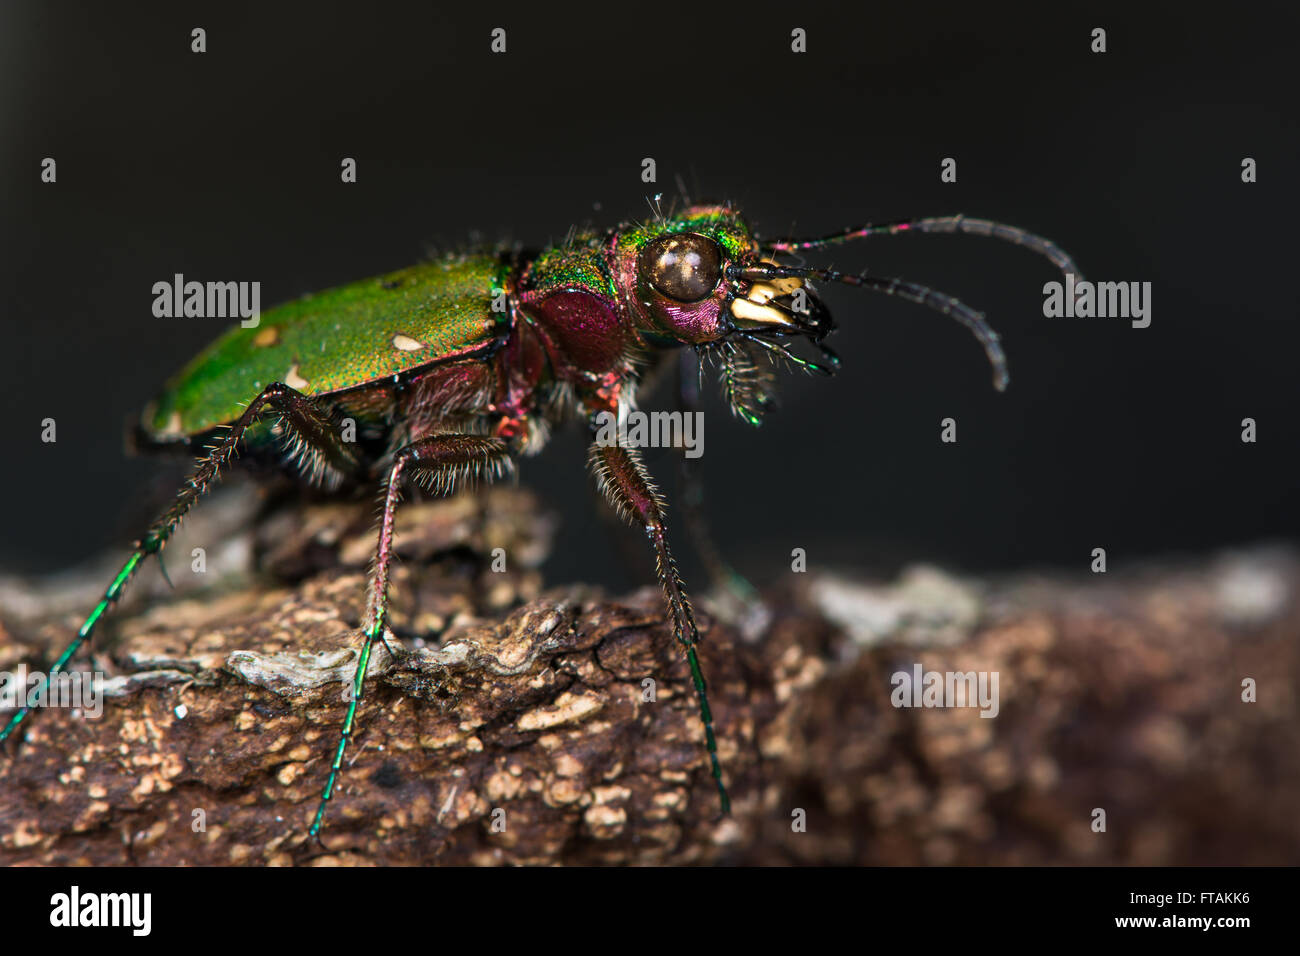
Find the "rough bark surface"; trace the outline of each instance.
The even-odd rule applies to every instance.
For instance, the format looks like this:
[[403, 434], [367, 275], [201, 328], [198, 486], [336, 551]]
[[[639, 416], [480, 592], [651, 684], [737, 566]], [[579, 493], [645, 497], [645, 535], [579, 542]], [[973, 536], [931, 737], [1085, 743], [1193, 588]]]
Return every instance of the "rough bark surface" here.
[[[771, 621], [747, 638], [700, 603], [705, 663], [734, 814], [720, 821], [687, 672], [653, 587], [617, 601], [577, 586], [542, 592], [537, 567], [549, 549], [554, 525], [525, 491], [503, 489], [482, 497], [406, 505], [400, 513], [394, 618], [398, 655], [377, 654], [347, 765], [319, 845], [306, 837], [346, 705], [373, 533], [370, 509], [338, 503], [261, 514], [254, 495], [236, 490], [203, 508], [167, 552], [175, 591], [148, 571], [97, 640], [92, 666], [107, 675], [104, 714], [95, 720], [63, 707], [39, 710], [0, 756], [0, 864], [797, 864], [1296, 863], [1300, 859], [1299, 562], [1288, 550], [1262, 550], [1069, 579], [1022, 576], [973, 582], [918, 568], [887, 584], [811, 572], [767, 592]], [[0, 671], [42, 667], [72, 635], [114, 568], [108, 564], [46, 581], [0, 580]], [[999, 673], [999, 713], [990, 720], [971, 707], [902, 708], [891, 705], [891, 674], [922, 670]], [[1257, 681], [1257, 702], [1242, 701], [1243, 679]], [[205, 572], [192, 573], [193, 548], [204, 547]], [[503, 548], [507, 570], [492, 571], [492, 549]], [[1095, 808], [1106, 810], [1106, 832], [1094, 831]]]

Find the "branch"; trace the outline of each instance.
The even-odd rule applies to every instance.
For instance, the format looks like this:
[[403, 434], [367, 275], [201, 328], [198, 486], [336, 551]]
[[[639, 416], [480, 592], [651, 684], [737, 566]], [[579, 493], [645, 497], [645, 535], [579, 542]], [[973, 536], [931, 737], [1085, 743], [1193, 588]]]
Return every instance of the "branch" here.
[[[351, 503], [272, 509], [236, 488], [189, 525], [169, 550], [176, 591], [149, 577], [108, 620], [116, 640], [95, 650], [94, 667], [108, 675], [104, 715], [92, 720], [65, 709], [43, 709], [28, 720], [26, 740], [0, 756], [0, 862], [57, 864], [956, 863], [1287, 863], [1300, 853], [1293, 809], [1300, 797], [1300, 758], [1295, 747], [1299, 563], [1291, 553], [1262, 551], [1186, 566], [1161, 565], [1077, 579], [1033, 577], [977, 583], [916, 569], [889, 586], [810, 572], [769, 594], [772, 622], [751, 642], [699, 602], [704, 658], [734, 814], [720, 821], [688, 678], [654, 587], [615, 602], [584, 586], [542, 591], [538, 567], [549, 549], [554, 523], [523, 490], [405, 505], [399, 514], [393, 626], [402, 643], [397, 659], [378, 653], [321, 846], [305, 838], [345, 710], [373, 534], [371, 510]], [[39, 581], [0, 579], [0, 670], [53, 659], [110, 575], [101, 569]], [[999, 673], [998, 716], [983, 719], [976, 708], [893, 707], [893, 674], [921, 670]], [[1241, 680], [1258, 680], [1258, 703], [1241, 702]], [[194, 547], [205, 547], [206, 572], [185, 569]], [[1093, 832], [1094, 808], [1106, 809], [1107, 832]], [[496, 547], [507, 555], [507, 571], [490, 570]]]

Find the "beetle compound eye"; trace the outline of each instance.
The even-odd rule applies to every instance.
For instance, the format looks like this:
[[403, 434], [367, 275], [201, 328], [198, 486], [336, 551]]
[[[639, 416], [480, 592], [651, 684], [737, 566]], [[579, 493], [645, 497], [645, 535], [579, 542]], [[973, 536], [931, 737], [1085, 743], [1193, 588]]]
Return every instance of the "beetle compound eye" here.
[[639, 257], [639, 271], [657, 291], [679, 302], [694, 302], [705, 298], [713, 292], [721, 278], [721, 255], [717, 244], [707, 237], [694, 234], [679, 234], [660, 237], [646, 246]]

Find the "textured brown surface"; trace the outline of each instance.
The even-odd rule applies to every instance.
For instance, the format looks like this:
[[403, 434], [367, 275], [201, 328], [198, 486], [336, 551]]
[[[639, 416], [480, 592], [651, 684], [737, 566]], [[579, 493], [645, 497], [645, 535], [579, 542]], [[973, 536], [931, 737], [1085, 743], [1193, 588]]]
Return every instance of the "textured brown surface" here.
[[[35, 714], [26, 742], [0, 755], [0, 862], [177, 864], [353, 863], [1294, 863], [1300, 860], [1297, 677], [1300, 673], [1300, 568], [1285, 550], [1062, 579], [964, 582], [924, 569], [882, 586], [811, 572], [769, 591], [773, 622], [751, 642], [703, 610], [704, 657], [735, 814], [719, 822], [686, 673], [653, 588], [616, 601], [576, 587], [541, 592], [537, 569], [553, 530], [526, 492], [501, 489], [487, 498], [406, 506], [400, 514], [394, 624], [407, 652], [394, 664], [380, 652], [321, 848], [305, 838], [344, 709], [371, 537], [368, 508], [320, 505], [257, 521], [237, 494], [221, 500], [168, 551], [175, 593], [148, 577], [112, 622], [94, 659], [116, 692], [97, 721], [56, 709]], [[76, 576], [49, 582], [0, 581], [0, 669], [9, 670], [68, 639], [101, 583]], [[927, 670], [998, 671], [1001, 712], [992, 720], [971, 709], [894, 709], [889, 675], [917, 663]], [[184, 561], [209, 539], [207, 574], [190, 575]], [[1240, 702], [1242, 677], [1258, 680], [1258, 703]], [[509, 571], [489, 570], [491, 548], [504, 547]], [[1089, 828], [1095, 807], [1107, 810], [1106, 833]], [[806, 831], [791, 828], [802, 809]]]

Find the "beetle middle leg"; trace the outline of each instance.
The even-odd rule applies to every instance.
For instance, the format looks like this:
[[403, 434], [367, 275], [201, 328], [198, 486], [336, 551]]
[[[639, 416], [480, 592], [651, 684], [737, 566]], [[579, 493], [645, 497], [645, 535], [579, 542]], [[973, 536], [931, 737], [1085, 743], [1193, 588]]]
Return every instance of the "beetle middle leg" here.
[[389, 573], [392, 557], [395, 512], [400, 499], [402, 482], [407, 475], [439, 494], [450, 495], [463, 480], [477, 477], [497, 478], [513, 466], [507, 442], [498, 438], [461, 434], [424, 437], [399, 449], [389, 470], [376, 552], [369, 585], [363, 629], [365, 639], [354, 674], [348, 708], [327, 781], [308, 835], [317, 838], [329, 801], [332, 797], [348, 743], [352, 736], [358, 705], [363, 693], [365, 676], [375, 643], [385, 632], [388, 608]]
[[628, 522], [639, 522], [645, 529], [654, 550], [657, 574], [670, 610], [675, 636], [685, 650], [697, 699], [713, 776], [720, 796], [722, 813], [730, 813], [730, 804], [717, 754], [716, 741], [703, 672], [697, 653], [699, 638], [693, 611], [668, 545], [662, 500], [635, 452], [623, 446], [609, 446], [593, 443], [590, 453], [590, 463], [600, 488], [616, 511]]
[[[233, 458], [246, 431], [268, 411], [278, 412], [290, 435], [299, 443], [299, 451], [313, 455], [312, 468], [327, 474], [351, 473], [357, 469], [357, 461], [347, 444], [343, 442], [328, 411], [297, 391], [282, 383], [273, 383], [258, 394], [220, 440], [201, 458], [169, 509], [154, 522], [135, 544], [131, 554], [69, 644], [52, 665], [46, 677], [47, 681], [65, 670], [70, 660], [91, 637], [100, 619], [120, 598], [126, 586], [146, 558], [161, 551], [188, 511], [219, 477], [222, 470]], [[8, 738], [29, 714], [29, 707], [18, 710], [0, 731], [0, 743]]]

